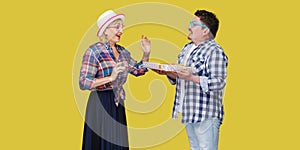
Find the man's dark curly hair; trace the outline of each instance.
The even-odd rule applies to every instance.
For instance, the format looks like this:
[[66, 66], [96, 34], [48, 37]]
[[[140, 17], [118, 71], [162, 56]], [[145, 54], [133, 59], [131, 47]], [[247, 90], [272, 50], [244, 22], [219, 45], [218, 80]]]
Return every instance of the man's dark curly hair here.
[[214, 13], [204, 10], [198, 10], [193, 14], [198, 17], [199, 17], [202, 22], [207, 26], [209, 27], [210, 31], [213, 35], [215, 38], [216, 36], [216, 34], [218, 30], [219, 25], [219, 21]]

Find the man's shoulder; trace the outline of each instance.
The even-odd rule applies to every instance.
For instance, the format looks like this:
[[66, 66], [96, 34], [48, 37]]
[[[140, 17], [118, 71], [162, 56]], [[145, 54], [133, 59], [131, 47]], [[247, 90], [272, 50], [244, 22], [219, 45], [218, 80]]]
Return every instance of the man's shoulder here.
[[209, 47], [210, 51], [213, 51], [224, 52], [223, 48], [214, 40], [211, 40], [208, 44], [208, 49]]
[[186, 44], [183, 46], [183, 49], [192, 44], [194, 42], [190, 42]]
[[209, 48], [210, 54], [209, 55], [215, 54], [221, 56], [227, 60], [228, 58], [226, 54], [225, 53], [224, 49], [215, 41], [213, 42], [212, 43]]

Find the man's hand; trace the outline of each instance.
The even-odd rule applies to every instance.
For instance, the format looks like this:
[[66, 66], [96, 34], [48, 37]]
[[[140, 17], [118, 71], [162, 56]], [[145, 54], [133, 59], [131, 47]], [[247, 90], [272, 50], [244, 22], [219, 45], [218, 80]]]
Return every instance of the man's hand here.
[[171, 78], [174, 79], [176, 79], [177, 73], [176, 72], [166, 71], [154, 69], [150, 69], [153, 71], [161, 75], [166, 75]]
[[152, 69], [151, 70], [159, 74], [160, 75], [167, 75], [167, 72], [162, 70]]
[[177, 72], [177, 76], [182, 79], [187, 80], [191, 80], [192, 76], [193, 76], [188, 70], [184, 69], [180, 70], [175, 72]]
[[177, 77], [181, 79], [194, 82], [198, 84], [200, 84], [200, 77], [198, 76], [193, 75], [191, 72], [186, 69], [183, 69], [175, 72], [177, 72]]

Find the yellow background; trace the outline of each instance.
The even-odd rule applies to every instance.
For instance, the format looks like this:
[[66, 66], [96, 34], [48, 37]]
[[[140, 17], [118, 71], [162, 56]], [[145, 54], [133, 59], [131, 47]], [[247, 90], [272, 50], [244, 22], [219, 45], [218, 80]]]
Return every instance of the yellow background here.
[[[94, 23], [100, 13], [108, 9], [116, 9], [134, 3], [143, 2], [136, 0], [119, 1], [115, 0], [103, 1], [98, 0], [88, 1], [60, 1], [56, 0], [48, 1], [27, 0], [23, 1], [3, 1], [0, 6], [1, 26], [0, 30], [1, 40], [1, 92], [0, 96], [1, 102], [0, 109], [1, 121], [0, 130], [1, 140], [0, 149], [61, 150], [77, 150], [81, 148], [83, 121], [75, 101], [72, 82], [74, 57], [79, 43], [85, 33]], [[179, 1], [175, 2], [163, 1], [157, 1], [179, 6], [194, 14], [195, 10], [204, 8], [215, 12], [221, 22], [217, 40], [222, 46], [229, 57], [228, 79], [224, 101], [225, 107], [225, 118], [224, 123], [221, 127], [219, 149], [225, 150], [299, 149], [298, 139], [300, 122], [297, 121], [299, 113], [299, 96], [298, 92], [299, 78], [299, 49], [298, 45], [299, 25], [298, 17], [299, 11], [298, 4], [296, 0], [274, 1], [267, 1], [255, 0], [247, 1], [229, 0], [225, 1], [215, 0], [202, 0], [198, 1]], [[151, 150], [170, 149], [188, 149], [188, 141], [184, 130], [179, 135], [165, 143], [145, 149]], [[144, 121], [143, 125], [152, 124], [137, 116], [129, 114], [128, 119], [129, 124], [133, 124], [133, 120]], [[188, 41], [183, 38], [176, 43], [180, 48]], [[171, 107], [164, 112], [157, 114], [157, 119], [162, 119], [158, 116], [170, 113]], [[155, 31], [147, 30], [146, 35], [155, 36]], [[127, 47], [126, 40], [134, 40], [123, 38], [121, 44]], [[173, 37], [172, 33], [159, 36]], [[150, 76], [160, 78], [150, 72]], [[167, 101], [172, 104], [172, 99]]]

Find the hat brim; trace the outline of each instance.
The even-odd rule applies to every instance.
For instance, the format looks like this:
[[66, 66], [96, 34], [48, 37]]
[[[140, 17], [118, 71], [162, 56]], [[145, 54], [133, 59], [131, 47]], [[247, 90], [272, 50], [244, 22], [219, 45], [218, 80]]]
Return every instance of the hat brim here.
[[108, 28], [106, 27], [114, 21], [118, 19], [121, 19], [124, 23], [125, 19], [125, 15], [123, 14], [118, 14], [114, 16], [113, 16], [110, 18], [106, 20], [104, 24], [102, 24], [102, 26], [98, 29], [97, 36], [101, 36], [106, 28]]

